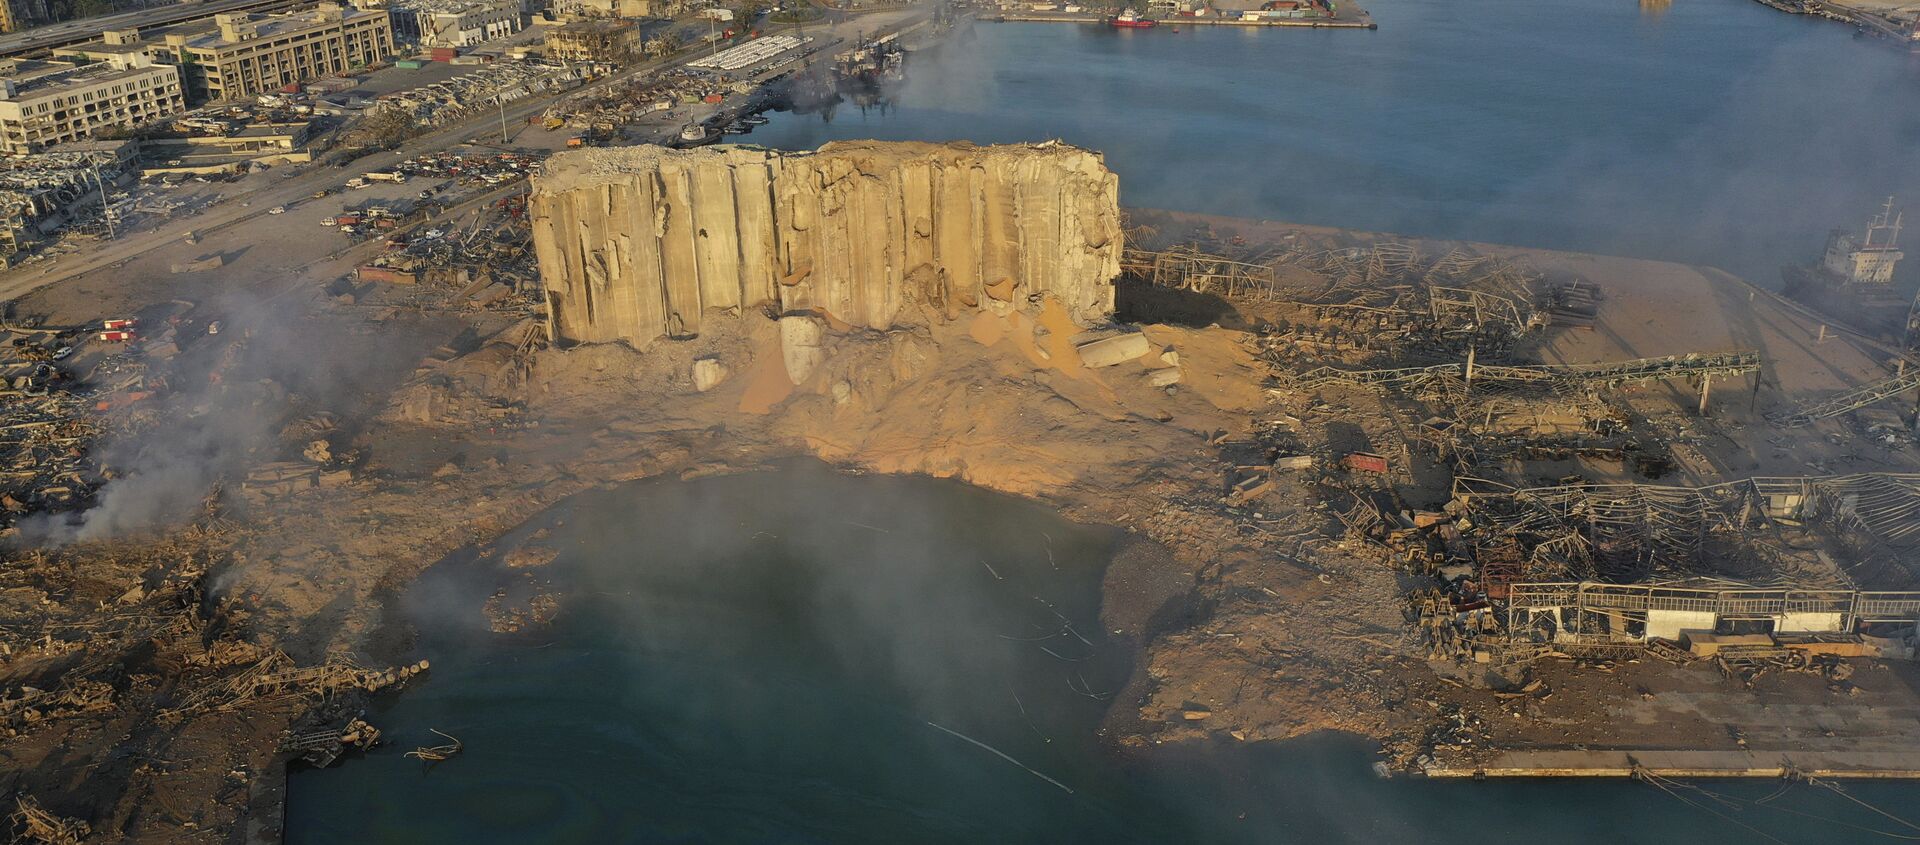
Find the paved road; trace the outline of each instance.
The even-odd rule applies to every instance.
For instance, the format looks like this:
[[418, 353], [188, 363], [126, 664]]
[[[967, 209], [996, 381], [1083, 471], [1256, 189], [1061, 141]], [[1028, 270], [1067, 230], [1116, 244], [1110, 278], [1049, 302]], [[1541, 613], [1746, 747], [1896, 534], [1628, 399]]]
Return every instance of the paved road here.
[[[228, 197], [202, 213], [78, 253], [0, 274], [0, 300], [15, 299], [40, 288], [130, 260], [158, 247], [181, 240], [189, 232], [205, 234], [264, 215], [268, 208], [301, 200], [322, 189], [338, 187], [349, 177], [389, 167], [417, 155], [443, 150], [469, 140], [498, 141], [500, 118], [498, 110], [480, 112], [448, 127], [413, 138], [394, 151], [374, 154], [355, 160], [349, 168], [309, 165], [297, 176]], [[867, 16], [836, 25], [830, 37], [843, 38], [909, 25], [928, 14], [925, 10], [908, 9]], [[557, 99], [586, 89], [573, 89], [509, 104], [505, 112], [508, 127], [524, 127], [529, 117], [541, 113]], [[601, 88], [706, 55], [704, 50], [667, 59], [642, 63], [592, 85]]]

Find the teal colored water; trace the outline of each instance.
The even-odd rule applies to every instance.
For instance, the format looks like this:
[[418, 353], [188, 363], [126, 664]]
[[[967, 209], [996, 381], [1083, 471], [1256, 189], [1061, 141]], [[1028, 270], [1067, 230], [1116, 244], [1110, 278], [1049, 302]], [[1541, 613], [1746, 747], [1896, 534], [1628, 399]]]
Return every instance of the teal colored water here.
[[1748, 0], [1678, 0], [1656, 15], [1630, 0], [1368, 0], [1378, 31], [1266, 30], [1220, 27], [1116, 31], [1089, 25], [979, 23], [971, 39], [913, 57], [907, 83], [890, 110], [839, 107], [832, 115], [780, 115], [745, 140], [781, 148], [810, 148], [830, 139], [866, 138], [1008, 142], [1057, 138], [1104, 151], [1122, 181], [1123, 204], [1711, 264], [1773, 286], [1781, 264], [1815, 259], [1831, 227], [1860, 228], [1888, 193], [1920, 203], [1920, 66], [1888, 45], [1858, 42], [1843, 25], [1785, 15]]
[[[541, 572], [568, 601], [554, 627], [511, 638], [489, 633], [477, 608], [502, 577], [494, 561], [456, 557], [431, 571], [405, 598], [430, 675], [368, 716], [386, 731], [387, 746], [328, 770], [293, 774], [287, 836], [292, 844], [369, 843], [853, 842], [858, 843], [1321, 843], [1541, 841], [1564, 843], [1765, 841], [1747, 827], [1794, 844], [1878, 840], [1851, 824], [1913, 834], [1836, 796], [1797, 786], [1770, 805], [1735, 809], [1692, 794], [1696, 807], [1635, 783], [1445, 783], [1375, 778], [1368, 744], [1352, 739], [1158, 748], [1143, 757], [1117, 753], [1098, 737], [1106, 694], [1124, 681], [1130, 652], [1098, 630], [1099, 580], [1119, 535], [1063, 522], [1042, 507], [949, 482], [912, 478], [844, 477], [809, 464], [775, 473], [681, 483], [644, 483], [582, 496], [531, 523], [562, 555]], [[465, 753], [433, 767], [401, 756], [408, 748], [443, 743], [434, 728], [462, 739]], [[1849, 788], [1874, 804], [1901, 808], [1920, 796], [1913, 786], [1871, 784]], [[1711, 786], [1747, 802], [1768, 796], [1776, 783]]]

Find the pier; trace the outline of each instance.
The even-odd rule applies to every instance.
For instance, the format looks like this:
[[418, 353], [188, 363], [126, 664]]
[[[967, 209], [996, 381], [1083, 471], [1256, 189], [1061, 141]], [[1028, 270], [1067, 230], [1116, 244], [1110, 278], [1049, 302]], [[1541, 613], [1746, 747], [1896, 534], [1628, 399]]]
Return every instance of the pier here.
[[1766, 7], [1789, 14], [1819, 17], [1855, 26], [1860, 33], [1886, 39], [1897, 44], [1908, 44], [1909, 48], [1920, 52], [1920, 46], [1916, 46], [1913, 25], [1878, 13], [1837, 3], [1814, 0], [1755, 0]]
[[[1183, 17], [1157, 20], [1153, 29], [1190, 26], [1282, 27], [1328, 29], [1377, 29], [1378, 25], [1363, 13], [1361, 18], [1353, 19], [1266, 19], [1254, 20], [1219, 18]], [[1105, 25], [1108, 19], [1103, 16], [1074, 13], [1021, 12], [996, 14], [982, 19], [997, 22], [1043, 22]]]
[[1648, 776], [1667, 778], [1710, 779], [1737, 778], [1920, 779], [1920, 763], [1908, 749], [1876, 751], [1801, 751], [1581, 750], [1505, 751], [1482, 766], [1433, 766], [1422, 771], [1429, 778], [1626, 778]]

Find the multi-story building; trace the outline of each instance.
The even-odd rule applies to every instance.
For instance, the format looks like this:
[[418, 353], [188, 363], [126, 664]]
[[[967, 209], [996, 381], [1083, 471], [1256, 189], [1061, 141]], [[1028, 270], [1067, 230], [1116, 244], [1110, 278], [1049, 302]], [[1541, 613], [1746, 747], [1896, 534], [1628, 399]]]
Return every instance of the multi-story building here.
[[639, 52], [640, 42], [639, 29], [630, 22], [615, 20], [579, 20], [550, 29], [545, 37], [546, 56], [549, 60], [618, 63], [629, 61]]
[[[323, 3], [309, 10], [272, 15], [218, 14], [211, 23], [203, 22], [162, 30], [145, 44], [156, 59], [179, 65], [190, 102], [232, 100], [273, 92], [308, 79], [345, 72], [381, 60], [393, 52], [393, 29], [387, 11], [354, 9], [334, 3]], [[110, 33], [112, 37], [140, 39], [137, 34]]]
[[668, 3], [663, 0], [551, 0], [551, 9], [555, 16], [564, 21], [610, 18], [648, 18], [665, 16]]
[[522, 0], [396, 0], [387, 7], [392, 17], [395, 39], [417, 43], [423, 47], [465, 47], [504, 37], [522, 31], [526, 22]]
[[0, 0], [0, 32], [15, 32], [55, 20], [55, 16], [45, 0]]
[[0, 60], [0, 153], [29, 153], [57, 144], [87, 139], [104, 129], [134, 127], [176, 114], [186, 108], [178, 68], [153, 62], [145, 53], [133, 52], [116, 55], [112, 60], [93, 62]]

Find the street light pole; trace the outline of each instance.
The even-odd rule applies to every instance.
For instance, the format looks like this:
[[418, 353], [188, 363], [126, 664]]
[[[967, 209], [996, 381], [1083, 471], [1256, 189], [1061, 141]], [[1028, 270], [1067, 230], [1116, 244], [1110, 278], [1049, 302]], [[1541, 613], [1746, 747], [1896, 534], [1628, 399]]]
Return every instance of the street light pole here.
[[108, 195], [99, 169], [97, 160], [92, 153], [88, 153], [88, 159], [100, 193], [103, 219], [106, 225], [110, 241], [117, 238], [112, 221], [112, 214], [109, 204]]

